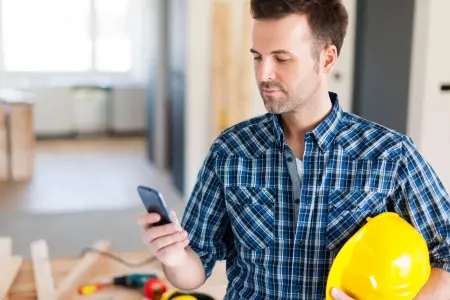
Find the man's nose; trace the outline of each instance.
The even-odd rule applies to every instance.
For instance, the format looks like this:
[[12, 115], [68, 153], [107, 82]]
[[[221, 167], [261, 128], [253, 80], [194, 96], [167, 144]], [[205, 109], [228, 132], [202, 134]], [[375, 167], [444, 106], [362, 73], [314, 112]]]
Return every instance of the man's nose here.
[[271, 81], [275, 80], [275, 72], [274, 67], [271, 61], [269, 60], [264, 60], [259, 63], [258, 77], [258, 81], [260, 82], [267, 81]]

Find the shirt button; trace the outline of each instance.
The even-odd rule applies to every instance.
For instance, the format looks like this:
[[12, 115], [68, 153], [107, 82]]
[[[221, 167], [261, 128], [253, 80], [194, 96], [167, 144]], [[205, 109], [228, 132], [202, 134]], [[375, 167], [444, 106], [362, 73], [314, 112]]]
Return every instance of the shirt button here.
[[289, 163], [293, 162], [293, 159], [290, 155], [287, 159], [287, 160]]
[[300, 240], [299, 243], [300, 245], [304, 245], [304, 241], [302, 240]]
[[295, 203], [298, 204], [300, 204], [300, 200], [298, 197], [296, 200], [295, 198]]
[[302, 290], [302, 286], [300, 285], [298, 285], [296, 286], [297, 292], [301, 292]]

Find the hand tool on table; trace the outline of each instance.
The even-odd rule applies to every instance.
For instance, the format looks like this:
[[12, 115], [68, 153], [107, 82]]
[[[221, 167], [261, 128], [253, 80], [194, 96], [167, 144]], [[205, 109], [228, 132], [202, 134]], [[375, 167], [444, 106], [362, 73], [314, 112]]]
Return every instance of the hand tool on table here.
[[146, 285], [151, 279], [158, 279], [156, 274], [135, 273], [133, 274], [119, 276], [102, 280], [94, 284], [84, 285], [79, 287], [78, 291], [80, 295], [88, 295], [100, 290], [106, 287], [111, 286], [120, 286], [133, 289], [143, 289]]

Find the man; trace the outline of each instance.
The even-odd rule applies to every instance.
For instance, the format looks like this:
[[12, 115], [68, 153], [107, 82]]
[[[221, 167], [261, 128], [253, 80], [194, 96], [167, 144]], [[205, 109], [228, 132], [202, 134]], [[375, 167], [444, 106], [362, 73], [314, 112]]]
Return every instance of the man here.
[[[337, 253], [343, 245], [365, 222], [366, 218], [375, 216], [385, 211], [393, 211], [412, 224], [428, 242], [432, 267], [431, 277], [416, 299], [449, 300], [450, 291], [450, 200], [437, 176], [416, 150], [410, 138], [341, 110], [336, 93], [328, 93], [327, 76], [335, 64], [344, 40], [348, 20], [346, 10], [339, 0], [251, 0], [251, 6], [254, 19], [252, 52], [254, 59], [255, 75], [268, 113], [232, 127], [221, 134], [214, 142], [200, 172], [181, 225], [150, 227], [159, 217], [151, 214], [140, 217], [139, 223], [146, 229], [145, 241], [163, 264], [166, 276], [174, 285], [182, 289], [193, 289], [203, 285], [217, 260], [227, 260], [228, 285], [226, 299], [323, 299], [329, 270]], [[332, 294], [335, 300], [352, 299], [334, 288]]]

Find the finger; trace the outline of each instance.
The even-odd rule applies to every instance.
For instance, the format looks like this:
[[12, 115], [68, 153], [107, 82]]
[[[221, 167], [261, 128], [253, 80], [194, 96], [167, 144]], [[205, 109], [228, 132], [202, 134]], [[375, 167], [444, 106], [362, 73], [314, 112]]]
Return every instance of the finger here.
[[185, 248], [190, 244], [190, 240], [187, 238], [183, 241], [178, 243], [180, 247], [184, 249]]
[[188, 235], [186, 231], [183, 230], [183, 231], [175, 233], [170, 235], [164, 236], [154, 240], [152, 243], [155, 249], [158, 251], [168, 246], [182, 241], [187, 238]]
[[174, 224], [166, 224], [164, 225], [152, 227], [146, 230], [144, 234], [148, 242], [150, 243], [157, 239], [162, 237], [171, 235], [180, 231], [177, 231], [177, 226]]
[[180, 241], [175, 244], [179, 249], [183, 249], [187, 247], [188, 246], [190, 242], [189, 237], [186, 237], [184, 240]]
[[348, 296], [342, 291], [339, 289], [335, 287], [334, 286], [331, 290], [331, 296], [332, 296], [334, 300], [356, 300]]
[[169, 253], [175, 249], [182, 249], [186, 248], [189, 244], [189, 241], [186, 237], [184, 240], [180, 241], [177, 242], [160, 249], [157, 252], [158, 256], [163, 256]]
[[150, 253], [155, 254], [157, 250], [154, 248], [153, 244], [149, 243], [146, 238], [147, 237], [143, 236], [142, 239], [143, 244], [149, 248]]
[[142, 214], [138, 216], [137, 223], [143, 228], [147, 228], [148, 226], [153, 224], [157, 222], [161, 219], [161, 216], [159, 214], [155, 213], [148, 213], [146, 214]]
[[180, 223], [180, 222], [175, 211], [171, 210], [171, 215], [174, 221], [174, 222], [177, 227], [177, 231], [181, 231], [182, 229]]

